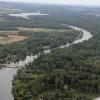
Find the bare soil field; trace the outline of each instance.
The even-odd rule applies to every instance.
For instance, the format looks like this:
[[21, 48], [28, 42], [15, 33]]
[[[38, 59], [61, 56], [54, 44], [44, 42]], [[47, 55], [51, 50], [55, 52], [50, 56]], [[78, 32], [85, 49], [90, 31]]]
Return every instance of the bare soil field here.
[[0, 31], [1, 34], [3, 32], [7, 35], [5, 36], [0, 36], [0, 44], [8, 44], [16, 42], [19, 42], [24, 40], [28, 38], [28, 37], [18, 35], [17, 33], [19, 32], [16, 31]]

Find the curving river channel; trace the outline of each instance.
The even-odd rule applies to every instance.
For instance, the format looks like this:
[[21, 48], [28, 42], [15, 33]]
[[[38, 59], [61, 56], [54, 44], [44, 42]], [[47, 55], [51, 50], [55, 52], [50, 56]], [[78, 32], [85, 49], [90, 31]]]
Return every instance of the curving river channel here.
[[[34, 59], [36, 59], [39, 55], [38, 53], [37, 55], [27, 56], [25, 60], [23, 61], [20, 60], [19, 62], [8, 64], [6, 68], [2, 68], [0, 71], [0, 100], [14, 100], [12, 93], [11, 94], [12, 88], [12, 81], [14, 76], [17, 72], [17, 71], [21, 66], [25, 66], [24, 65], [29, 63], [30, 62], [34, 61]], [[58, 48], [62, 48], [69, 47], [71, 45], [80, 43], [86, 41], [84, 40], [88, 40], [93, 37], [91, 33], [84, 29], [74, 26], [66, 25], [67, 26], [68, 26], [73, 29], [79, 31], [81, 31], [83, 33], [82, 37], [76, 40], [72, 43], [68, 44], [58, 47]], [[45, 54], [50, 53], [51, 50], [49, 49], [50, 50], [45, 50], [44, 52]], [[11, 66], [13, 68], [10, 68]], [[100, 99], [98, 99], [96, 100], [100, 100]], [[7, 68], [8, 66], [9, 68]], [[17, 67], [19, 68], [16, 68]]]

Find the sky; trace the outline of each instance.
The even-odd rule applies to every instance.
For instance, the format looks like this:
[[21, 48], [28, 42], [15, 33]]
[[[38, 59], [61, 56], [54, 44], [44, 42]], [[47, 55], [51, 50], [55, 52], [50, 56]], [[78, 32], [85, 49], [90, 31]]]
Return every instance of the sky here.
[[42, 3], [55, 4], [63, 4], [67, 5], [70, 4], [75, 5], [73, 4], [78, 5], [100, 5], [100, 0], [0, 0], [1, 1], [7, 1], [20, 2], [27, 2], [32, 3], [30, 2], [35, 3]]

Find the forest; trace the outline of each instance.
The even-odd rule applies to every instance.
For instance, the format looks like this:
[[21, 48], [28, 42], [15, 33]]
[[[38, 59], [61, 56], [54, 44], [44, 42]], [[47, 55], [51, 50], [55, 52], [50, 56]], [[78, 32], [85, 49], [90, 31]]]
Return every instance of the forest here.
[[[27, 65], [23, 66], [22, 67], [22, 68], [18, 70], [17, 75], [14, 76], [12, 94], [13, 92], [14, 98], [16, 100], [92, 100], [96, 97], [100, 96], [100, 17], [99, 15], [97, 16], [98, 13], [100, 13], [100, 8], [94, 7], [67, 6], [40, 5], [36, 5], [32, 6], [31, 4], [26, 7], [25, 3], [22, 7], [22, 4], [17, 4], [16, 3], [15, 8], [20, 8], [22, 12], [23, 11], [28, 12], [37, 11], [41, 10], [41, 12], [50, 14], [47, 16], [30, 16], [30, 19], [25, 19], [23, 18], [13, 17], [5, 14], [1, 17], [4, 19], [5, 17], [7, 21], [1, 22], [0, 25], [0, 29], [3, 30], [18, 30], [17, 27], [36, 28], [38, 28], [53, 29], [54, 31], [43, 32], [23, 31], [19, 31], [18, 34], [22, 36], [26, 36], [30, 38], [26, 40], [21, 42], [4, 45], [0, 45], [0, 64], [4, 63], [8, 63], [13, 61], [15, 62], [19, 60], [20, 59], [25, 59], [26, 56], [29, 55], [33, 54], [34, 55], [39, 53], [40, 51], [40, 56], [32, 62]], [[74, 30], [68, 27], [66, 27], [62, 24], [77, 26], [87, 30], [92, 33], [93, 37], [89, 40], [82, 43], [72, 45], [67, 48], [59, 49], [52, 50], [49, 54], [45, 54], [42, 52], [44, 49], [55, 48], [68, 43], [71, 43], [78, 38], [81, 32], [79, 31]], [[55, 31], [55, 28], [57, 30], [63, 30], [62, 32], [60, 31]], [[66, 32], [65, 31], [65, 30], [71, 30]]]

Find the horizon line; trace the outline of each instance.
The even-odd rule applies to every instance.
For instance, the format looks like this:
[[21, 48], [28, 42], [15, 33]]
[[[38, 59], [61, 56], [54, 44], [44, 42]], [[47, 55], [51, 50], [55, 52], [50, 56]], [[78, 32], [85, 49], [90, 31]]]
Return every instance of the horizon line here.
[[46, 3], [36, 2], [38, 3], [34, 2], [25, 2], [13, 1], [0, 1], [0, 3], [14, 3], [27, 4], [41, 4], [48, 5], [52, 5], [65, 6], [77, 6], [90, 7], [100, 7], [100, 4], [74, 4], [76, 3], [70, 4], [71, 3], [67, 4], [60, 3], [62, 4], [57, 3], [59, 4], [55, 3]]

